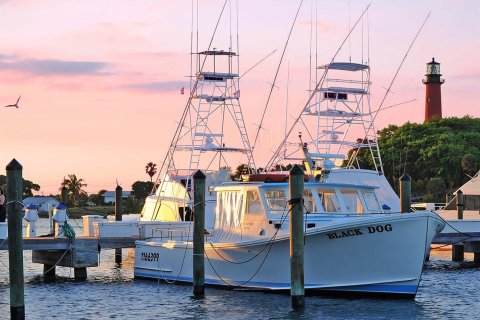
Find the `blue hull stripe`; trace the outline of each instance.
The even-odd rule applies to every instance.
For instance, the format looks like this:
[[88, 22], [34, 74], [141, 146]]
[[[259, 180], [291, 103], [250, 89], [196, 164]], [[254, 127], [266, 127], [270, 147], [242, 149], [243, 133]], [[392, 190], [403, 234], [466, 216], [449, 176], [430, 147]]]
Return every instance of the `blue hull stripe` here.
[[[345, 291], [379, 293], [412, 294], [416, 294], [418, 286], [416, 285], [406, 285], [394, 284], [390, 285], [386, 284], [377, 284], [367, 285], [330, 287], [328, 284], [319, 284], [305, 283], [305, 289], [309, 290], [320, 290]], [[157, 279], [164, 280], [186, 282], [192, 282], [192, 277], [178, 277], [169, 275], [161, 274], [160, 275], [147, 272], [135, 271], [133, 276], [139, 277], [157, 280]], [[290, 283], [280, 283], [258, 282], [250, 281], [247, 287], [265, 288], [269, 288], [281, 290], [285, 290], [290, 289]], [[215, 279], [205, 279], [205, 284], [216, 285], [225, 285], [225, 282]], [[234, 281], [228, 280], [227, 282], [232, 285], [240, 285], [245, 282], [239, 281]]]

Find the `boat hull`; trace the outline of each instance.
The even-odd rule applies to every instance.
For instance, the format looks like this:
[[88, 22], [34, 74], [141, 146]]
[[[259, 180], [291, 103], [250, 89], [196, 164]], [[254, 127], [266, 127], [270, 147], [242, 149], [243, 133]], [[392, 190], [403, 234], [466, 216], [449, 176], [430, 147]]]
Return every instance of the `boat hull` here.
[[[304, 286], [307, 291], [322, 291], [385, 294], [416, 296], [426, 252], [435, 234], [443, 228], [443, 222], [433, 213], [416, 213], [414, 214], [382, 214], [330, 223], [318, 227], [307, 229], [304, 250]], [[270, 241], [271, 238], [233, 243], [205, 242], [205, 284], [266, 290], [290, 290], [290, 240], [287, 234]], [[192, 242], [174, 241], [137, 241], [134, 274], [136, 278], [163, 279], [169, 281], [192, 282]]]

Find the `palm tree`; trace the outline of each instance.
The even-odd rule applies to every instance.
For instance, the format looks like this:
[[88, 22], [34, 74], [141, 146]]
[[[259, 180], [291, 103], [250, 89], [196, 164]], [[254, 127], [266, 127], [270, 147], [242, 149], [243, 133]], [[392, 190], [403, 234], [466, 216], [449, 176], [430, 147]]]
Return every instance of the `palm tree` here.
[[63, 182], [61, 184], [62, 187], [66, 187], [68, 191], [69, 197], [75, 205], [79, 204], [77, 203], [80, 197], [80, 195], [87, 195], [87, 194], [82, 188], [87, 186], [87, 184], [85, 184], [83, 179], [78, 179], [75, 174], [70, 174], [69, 173], [68, 178], [64, 178]]
[[146, 172], [150, 177], [152, 183], [153, 181], [153, 177], [156, 173], [157, 171], [156, 164], [152, 163], [154, 162], [148, 162], [146, 166]]

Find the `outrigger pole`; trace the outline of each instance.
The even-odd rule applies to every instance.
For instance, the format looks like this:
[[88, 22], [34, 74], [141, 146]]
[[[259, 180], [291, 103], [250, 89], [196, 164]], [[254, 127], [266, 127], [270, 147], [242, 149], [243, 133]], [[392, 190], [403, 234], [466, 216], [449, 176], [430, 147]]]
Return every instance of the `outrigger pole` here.
[[351, 34], [363, 17], [369, 8], [371, 4], [371, 2], [364, 10], [352, 28], [348, 33], [342, 42], [334, 55], [331, 60], [330, 64], [325, 67], [324, 72], [319, 80], [316, 85], [315, 89], [311, 93], [304, 107], [290, 128], [285, 138], [280, 144], [270, 160], [265, 167], [265, 171], [268, 171], [269, 168], [272, 167], [277, 160], [280, 156], [281, 151], [283, 150], [288, 138], [295, 127], [295, 125], [299, 122], [304, 110], [309, 106], [311, 101], [315, 95], [317, 91], [322, 84], [328, 71], [329, 65], [333, 62], [345, 43], [349, 38]]

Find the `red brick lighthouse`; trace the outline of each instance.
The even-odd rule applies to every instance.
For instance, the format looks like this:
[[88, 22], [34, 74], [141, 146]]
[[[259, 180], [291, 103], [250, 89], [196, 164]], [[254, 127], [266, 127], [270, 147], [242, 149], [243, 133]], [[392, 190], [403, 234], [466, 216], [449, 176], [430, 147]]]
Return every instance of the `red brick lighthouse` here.
[[440, 63], [436, 62], [433, 57], [431, 62], [427, 63], [427, 71], [425, 75], [427, 78], [421, 81], [426, 85], [425, 116], [425, 122], [433, 120], [442, 118], [441, 93], [441, 86], [445, 80], [440, 78], [441, 77], [440, 70]]

